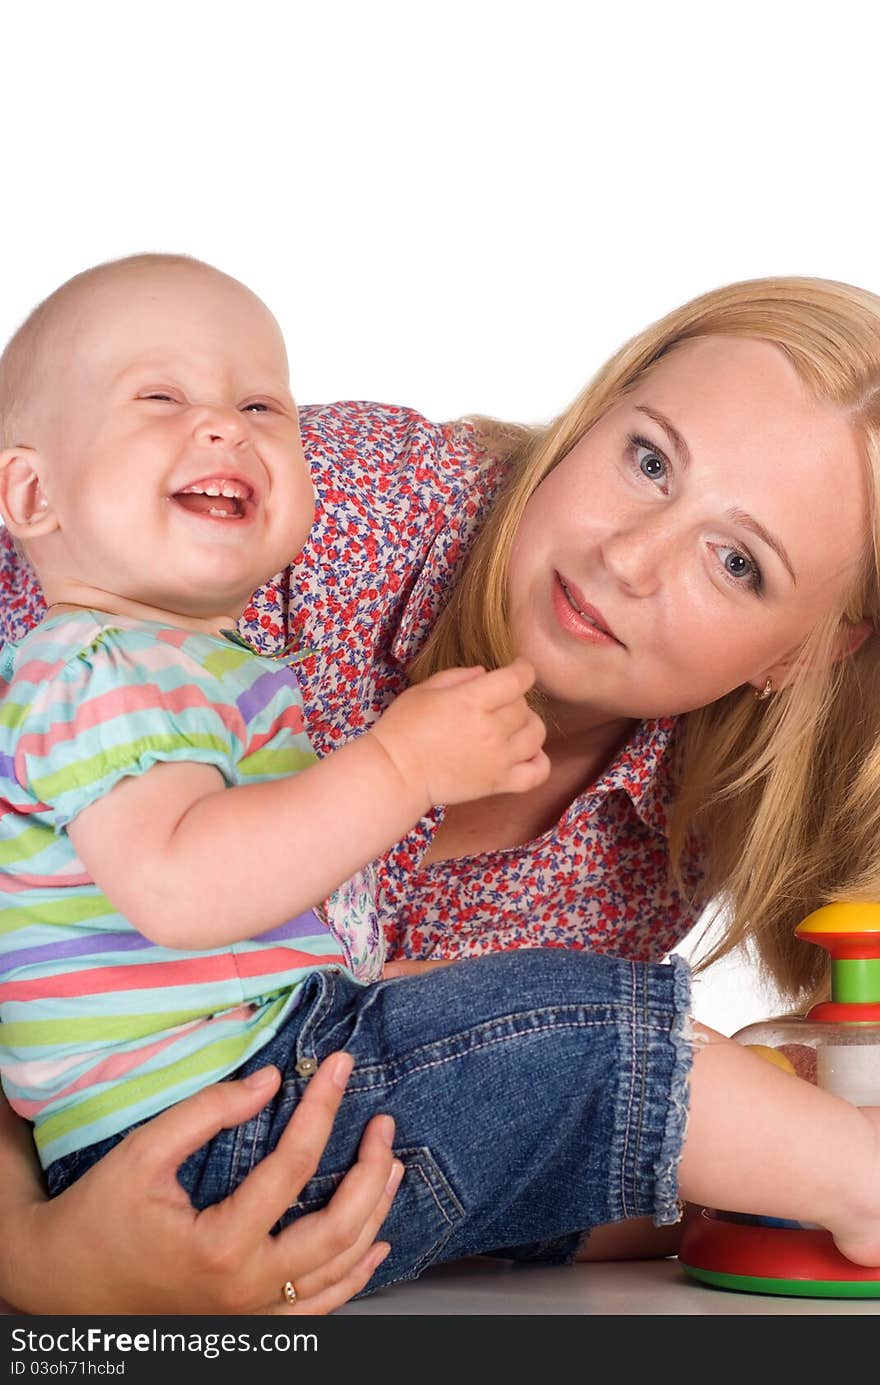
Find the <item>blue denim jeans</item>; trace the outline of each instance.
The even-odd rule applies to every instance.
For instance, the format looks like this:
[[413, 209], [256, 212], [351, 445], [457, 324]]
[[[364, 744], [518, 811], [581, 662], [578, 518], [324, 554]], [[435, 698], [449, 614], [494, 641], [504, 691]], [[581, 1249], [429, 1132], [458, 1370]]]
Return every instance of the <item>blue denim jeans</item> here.
[[[224, 1198], [276, 1144], [305, 1088], [296, 1063], [346, 1048], [357, 1060], [318, 1173], [279, 1225], [324, 1205], [354, 1159], [365, 1124], [375, 1113], [389, 1112], [396, 1121], [395, 1152], [407, 1170], [382, 1233], [393, 1247], [368, 1289], [415, 1277], [431, 1265], [479, 1253], [561, 1263], [571, 1260], [586, 1230], [599, 1224], [650, 1214], [659, 1224], [678, 1220], [677, 1167], [685, 1127], [691, 1048], [687, 1035], [690, 990], [689, 971], [678, 958], [668, 965], [649, 965], [581, 951], [540, 949], [498, 954], [363, 988], [335, 970], [316, 972], [303, 984], [301, 1001], [284, 1028], [237, 1076], [274, 1062], [284, 1075], [277, 1097], [245, 1125], [220, 1133], [182, 1164], [178, 1177], [199, 1209]], [[58, 1193], [112, 1147], [121, 1135], [57, 1160], [47, 1172], [52, 1193]]]

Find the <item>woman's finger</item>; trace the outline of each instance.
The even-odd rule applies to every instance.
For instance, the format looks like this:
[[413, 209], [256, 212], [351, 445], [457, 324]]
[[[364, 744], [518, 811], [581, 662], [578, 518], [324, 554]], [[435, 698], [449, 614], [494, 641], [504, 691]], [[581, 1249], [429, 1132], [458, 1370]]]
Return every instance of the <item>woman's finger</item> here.
[[342, 1277], [369, 1248], [386, 1216], [402, 1172], [402, 1165], [393, 1163], [387, 1129], [394, 1130], [390, 1117], [378, 1117], [371, 1121], [362, 1139], [357, 1160], [347, 1173], [326, 1205], [318, 1211], [302, 1215], [272, 1239], [260, 1263], [261, 1284], [267, 1284], [270, 1297], [274, 1286], [289, 1278], [299, 1285], [305, 1275], [310, 1293]]
[[386, 1242], [378, 1242], [350, 1269], [345, 1277], [312, 1295], [298, 1295], [296, 1304], [292, 1307], [280, 1301], [266, 1307], [266, 1315], [300, 1316], [327, 1315], [347, 1302], [366, 1287], [376, 1270], [390, 1252], [391, 1246]]
[[174, 1174], [187, 1157], [221, 1130], [243, 1123], [262, 1109], [278, 1089], [281, 1075], [276, 1067], [265, 1067], [242, 1080], [214, 1083], [166, 1110], [127, 1136], [124, 1142], [127, 1157], [136, 1160], [144, 1176]]
[[[404, 1174], [404, 1166], [396, 1160], [380, 1198], [360, 1234], [350, 1247], [316, 1271], [297, 1273], [292, 1277], [298, 1296], [296, 1310], [303, 1313], [330, 1311], [360, 1292], [391, 1248], [386, 1241], [376, 1242], [375, 1237], [385, 1221]], [[294, 1234], [308, 1222], [319, 1228], [323, 1218], [333, 1215], [332, 1203], [321, 1212], [308, 1216], [285, 1231], [278, 1239], [288, 1265], [296, 1265], [296, 1256], [288, 1257], [283, 1238]], [[365, 1164], [369, 1161], [370, 1145], [384, 1136], [376, 1130], [375, 1120], [367, 1127], [359, 1151], [359, 1163]], [[282, 1305], [282, 1311], [293, 1312], [293, 1308]]]
[[[339, 1254], [316, 1269], [296, 1274], [294, 1280], [298, 1293], [311, 1298], [336, 1283], [346, 1279], [354, 1267], [359, 1264], [375, 1242], [378, 1234], [385, 1221], [404, 1174], [403, 1164], [395, 1162], [382, 1194], [359, 1233]], [[324, 1214], [319, 1213], [315, 1215], [316, 1221]]]
[[217, 1222], [214, 1233], [234, 1240], [242, 1255], [255, 1246], [295, 1201], [318, 1167], [354, 1063], [349, 1054], [337, 1053], [326, 1058], [309, 1082], [275, 1149], [254, 1168], [231, 1195], [201, 1215]]

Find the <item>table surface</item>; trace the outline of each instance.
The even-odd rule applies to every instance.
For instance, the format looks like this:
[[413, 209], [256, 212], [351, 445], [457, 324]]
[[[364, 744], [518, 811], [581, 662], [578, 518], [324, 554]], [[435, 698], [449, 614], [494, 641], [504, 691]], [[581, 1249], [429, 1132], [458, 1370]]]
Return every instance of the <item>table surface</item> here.
[[[523, 1267], [500, 1261], [474, 1260], [441, 1267], [425, 1274], [419, 1281], [400, 1284], [337, 1310], [340, 1315], [575, 1315], [598, 1316], [629, 1315], [685, 1316], [778, 1315], [880, 1315], [880, 1300], [836, 1300], [799, 1298], [718, 1291], [688, 1279], [674, 1259], [576, 1265], [571, 1267]], [[0, 1301], [0, 1315], [15, 1312]]]
[[661, 1316], [800, 1315], [880, 1315], [880, 1299], [846, 1300], [786, 1297], [715, 1290], [688, 1278], [675, 1259], [586, 1264], [567, 1267], [529, 1267], [485, 1260], [462, 1262], [428, 1271], [419, 1281], [397, 1285], [337, 1310], [345, 1315], [657, 1315]]

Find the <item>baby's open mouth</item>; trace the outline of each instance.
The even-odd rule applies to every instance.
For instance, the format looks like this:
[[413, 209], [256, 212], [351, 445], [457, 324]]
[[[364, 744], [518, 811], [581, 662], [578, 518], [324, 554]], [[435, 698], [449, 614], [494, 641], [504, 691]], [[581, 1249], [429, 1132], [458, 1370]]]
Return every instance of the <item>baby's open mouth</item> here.
[[241, 482], [222, 477], [213, 477], [195, 483], [175, 493], [171, 498], [189, 512], [223, 520], [244, 518], [248, 502], [254, 497], [250, 488]]

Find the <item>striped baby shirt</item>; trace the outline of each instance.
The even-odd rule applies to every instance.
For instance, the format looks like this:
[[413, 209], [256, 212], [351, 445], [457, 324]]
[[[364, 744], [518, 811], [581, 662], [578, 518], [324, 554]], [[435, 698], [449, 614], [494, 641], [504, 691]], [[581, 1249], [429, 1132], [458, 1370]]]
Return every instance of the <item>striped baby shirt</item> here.
[[[126, 776], [140, 775], [158, 762], [195, 761], [216, 766], [228, 787], [294, 774], [316, 761], [303, 728], [302, 698], [287, 659], [260, 656], [233, 634], [216, 636], [84, 610], [48, 619], [18, 644], [7, 644], [0, 653], [0, 1065], [5, 1094], [16, 1112], [34, 1122], [36, 1143], [44, 1168], [56, 1158], [121, 1131], [233, 1071], [272, 1038], [291, 1012], [299, 984], [314, 967], [339, 966], [365, 982], [380, 974], [382, 961], [372, 882], [367, 872], [337, 891], [323, 912], [309, 911], [253, 939], [205, 951], [180, 951], [155, 945], [135, 931], [88, 875], [65, 830], [74, 818]], [[274, 843], [267, 840], [267, 870]]]

